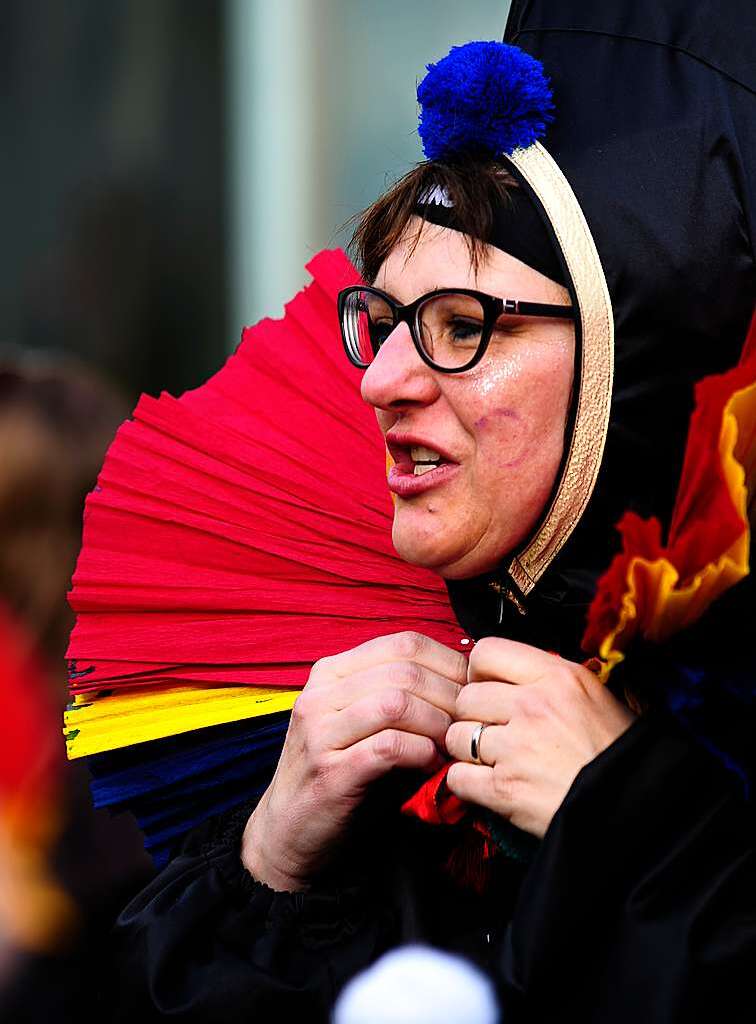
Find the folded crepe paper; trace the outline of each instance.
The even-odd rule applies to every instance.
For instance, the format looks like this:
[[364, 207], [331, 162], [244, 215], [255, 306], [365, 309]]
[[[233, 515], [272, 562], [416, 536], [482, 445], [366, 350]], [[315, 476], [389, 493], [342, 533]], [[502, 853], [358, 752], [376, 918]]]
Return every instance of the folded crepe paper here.
[[287, 305], [284, 317], [245, 330], [238, 350], [205, 385], [180, 397], [143, 398], [115, 438], [85, 512], [83, 545], [69, 598], [77, 617], [69, 648], [71, 705], [65, 715], [68, 756], [89, 758], [96, 804], [134, 811], [157, 858], [164, 859], [189, 827], [263, 789], [273, 772], [284, 734], [279, 713], [291, 707], [315, 661], [384, 634], [411, 629], [463, 651], [467, 642], [454, 617], [442, 579], [400, 560], [391, 544], [392, 506], [385, 479], [385, 447], [373, 413], [360, 397], [360, 375], [343, 354], [336, 310], [337, 291], [359, 279], [343, 252], [321, 252], [308, 266], [314, 280]]

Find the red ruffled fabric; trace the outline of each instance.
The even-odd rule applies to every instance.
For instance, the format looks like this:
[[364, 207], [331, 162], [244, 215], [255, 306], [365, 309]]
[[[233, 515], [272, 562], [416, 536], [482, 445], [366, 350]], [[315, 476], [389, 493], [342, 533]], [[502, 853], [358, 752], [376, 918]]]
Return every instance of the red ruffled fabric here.
[[750, 329], [739, 364], [729, 372], [703, 379], [696, 387], [696, 405], [691, 420], [681, 479], [666, 544], [659, 521], [627, 513], [618, 525], [624, 547], [599, 582], [589, 613], [582, 646], [588, 653], [600, 655], [605, 665], [605, 679], [637, 634], [657, 643], [692, 624], [719, 595], [749, 573], [750, 531], [756, 475], [756, 316]]

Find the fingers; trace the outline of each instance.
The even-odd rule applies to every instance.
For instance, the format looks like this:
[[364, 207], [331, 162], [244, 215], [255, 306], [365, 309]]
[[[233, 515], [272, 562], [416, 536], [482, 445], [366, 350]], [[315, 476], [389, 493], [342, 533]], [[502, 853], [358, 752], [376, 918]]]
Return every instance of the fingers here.
[[510, 721], [517, 704], [521, 699], [521, 690], [507, 682], [489, 682], [470, 683], [459, 691], [453, 716], [457, 721], [480, 722], [489, 722], [505, 724]]
[[393, 768], [404, 768], [422, 770], [431, 773], [439, 769], [444, 763], [432, 739], [396, 730], [389, 729], [370, 736], [351, 746], [343, 755], [343, 766], [351, 773], [353, 784], [366, 785], [384, 775]]
[[467, 660], [465, 656], [419, 633], [407, 631], [373, 639], [351, 650], [320, 660], [313, 669], [311, 679], [338, 678], [349, 676], [378, 665], [401, 661], [414, 662], [435, 673], [459, 684], [467, 682]]
[[562, 660], [557, 656], [526, 644], [494, 637], [487, 637], [477, 642], [469, 657], [468, 681], [490, 680], [500, 680], [515, 684], [525, 685], [536, 682], [553, 673]]
[[[473, 763], [471, 745], [472, 736], [480, 722], [464, 721], [452, 723], [446, 734], [445, 743], [447, 752], [453, 760]], [[483, 765], [491, 766], [500, 760], [506, 753], [507, 741], [506, 726], [487, 725], [480, 735], [478, 745], [479, 758]]]
[[357, 673], [346, 681], [340, 680], [332, 686], [329, 697], [334, 710], [339, 710], [378, 690], [402, 690], [417, 696], [454, 717], [458, 697], [462, 688], [459, 684], [414, 662], [401, 661], [382, 664]]
[[369, 736], [388, 730], [399, 731], [425, 737], [443, 746], [445, 735], [451, 723], [451, 715], [406, 690], [398, 689], [383, 689], [369, 694], [329, 717], [326, 727], [327, 733], [322, 738], [332, 750], [342, 750]]
[[510, 809], [503, 800], [501, 793], [497, 791], [493, 768], [486, 765], [480, 765], [458, 762], [450, 766], [447, 774], [446, 783], [450, 791], [460, 799], [492, 810], [507, 818]]

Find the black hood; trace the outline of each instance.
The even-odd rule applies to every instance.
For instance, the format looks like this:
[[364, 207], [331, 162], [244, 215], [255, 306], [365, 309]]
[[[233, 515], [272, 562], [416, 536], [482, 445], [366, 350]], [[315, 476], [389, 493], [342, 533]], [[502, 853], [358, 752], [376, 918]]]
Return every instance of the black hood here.
[[687, 0], [628, 0], [622, 3], [593, 0], [513, 0], [504, 38], [541, 60], [554, 88], [555, 118], [544, 141], [575, 192], [592, 233], [605, 272], [615, 318], [615, 374], [609, 430], [596, 488], [578, 527], [527, 599], [524, 616], [489, 586], [500, 582], [496, 574], [448, 585], [452, 602], [463, 626], [476, 636], [500, 633], [577, 657], [587, 606], [620, 541], [614, 527], [626, 508], [668, 523], [679, 478], [695, 383], [704, 376], [724, 371], [737, 362], [753, 310], [756, 291], [753, 238], [756, 227], [756, 7], [752, 0], [692, 3]]

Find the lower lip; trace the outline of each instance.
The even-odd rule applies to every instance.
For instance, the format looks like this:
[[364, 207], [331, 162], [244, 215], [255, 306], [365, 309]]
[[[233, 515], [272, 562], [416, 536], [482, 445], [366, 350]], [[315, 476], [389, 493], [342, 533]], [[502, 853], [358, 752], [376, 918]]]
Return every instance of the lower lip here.
[[407, 472], [395, 465], [390, 469], [387, 480], [389, 490], [399, 497], [407, 498], [422, 494], [446, 482], [458, 472], [460, 468], [459, 464], [453, 463], [443, 463], [439, 467], [416, 476], [412, 473]]

